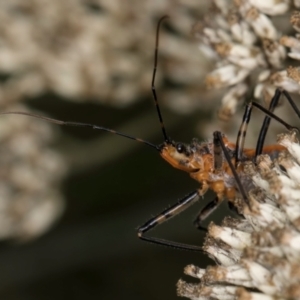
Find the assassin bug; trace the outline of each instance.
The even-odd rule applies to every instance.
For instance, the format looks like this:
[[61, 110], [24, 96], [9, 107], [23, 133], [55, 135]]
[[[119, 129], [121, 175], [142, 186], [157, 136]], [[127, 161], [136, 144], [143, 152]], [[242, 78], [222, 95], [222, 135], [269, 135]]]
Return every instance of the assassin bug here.
[[[278, 103], [281, 93], [285, 96], [300, 119], [300, 112], [287, 92], [283, 91], [277, 90], [271, 102], [269, 109], [265, 109], [260, 105], [254, 102], [250, 102], [246, 107], [238, 135], [236, 143], [229, 142], [225, 135], [218, 131], [213, 132], [213, 141], [200, 143], [194, 140], [189, 144], [175, 142], [168, 137], [164, 124], [157, 97], [155, 86], [155, 79], [157, 67], [158, 54], [159, 34], [160, 25], [167, 16], [164, 16], [159, 20], [156, 31], [156, 40], [154, 56], [154, 65], [151, 86], [156, 109], [160, 124], [164, 140], [163, 144], [157, 145], [150, 142], [115, 130], [92, 124], [86, 123], [64, 121], [23, 112], [5, 112], [0, 115], [9, 114], [18, 114], [38, 118], [55, 124], [68, 126], [87, 127], [97, 130], [105, 131], [146, 144], [158, 151], [162, 158], [175, 168], [179, 169], [188, 173], [194, 179], [200, 183], [200, 188], [192, 192], [178, 201], [173, 205], [148, 221], [143, 225], [138, 228], [138, 237], [143, 240], [158, 244], [186, 250], [203, 251], [202, 247], [184, 244], [153, 237], [146, 236], [146, 233], [158, 225], [181, 212], [193, 204], [210, 189], [216, 193], [216, 198], [201, 210], [195, 222], [196, 226], [200, 229], [203, 229], [201, 223], [211, 212], [215, 210], [223, 199], [227, 199], [232, 206], [238, 192], [245, 204], [249, 206], [249, 202], [247, 191], [244, 187], [244, 182], [251, 180], [244, 175], [243, 167], [245, 161], [255, 161], [257, 156], [263, 153], [268, 154], [273, 158], [277, 157], [279, 152], [285, 150], [284, 146], [274, 145], [264, 147], [264, 142], [271, 118], [275, 119], [289, 130], [299, 130], [295, 127], [291, 126], [277, 116], [273, 114], [273, 112]], [[256, 107], [266, 114], [266, 115], [258, 140], [256, 149], [244, 149], [244, 143], [248, 124], [250, 120], [253, 105]]]

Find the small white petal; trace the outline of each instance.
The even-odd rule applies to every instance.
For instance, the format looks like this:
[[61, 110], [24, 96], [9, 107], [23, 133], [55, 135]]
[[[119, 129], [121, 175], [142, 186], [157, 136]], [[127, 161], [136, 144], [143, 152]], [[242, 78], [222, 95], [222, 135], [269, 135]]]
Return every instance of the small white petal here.
[[206, 273], [204, 277], [206, 282], [209, 283], [222, 282], [226, 281], [225, 282], [237, 285], [241, 285], [247, 287], [253, 287], [252, 279], [251, 278], [247, 270], [239, 264], [235, 265], [226, 267], [220, 266], [208, 267]]
[[234, 65], [230, 64], [231, 65], [226, 65], [215, 70], [209, 74], [206, 78], [206, 85], [210, 88], [218, 88], [233, 85], [238, 83], [245, 79], [249, 74], [250, 71], [242, 68], [240, 68]]
[[296, 134], [294, 132], [292, 136], [286, 135], [280, 135], [278, 139], [278, 143], [281, 145], [282, 145], [287, 148], [291, 155], [297, 160], [298, 164], [300, 164], [300, 145], [296, 142], [294, 142]]
[[272, 21], [265, 15], [260, 13], [254, 8], [253, 8], [248, 11], [247, 10], [246, 19], [247, 21], [253, 29], [257, 35], [261, 38], [267, 38], [273, 40], [277, 40], [278, 36], [278, 32], [276, 28], [274, 26]]
[[277, 72], [272, 75], [271, 75], [270, 79], [271, 83], [275, 85], [276, 87], [280, 87], [289, 92], [294, 93], [300, 93], [300, 85], [299, 83], [288, 76], [288, 72], [285, 70], [283, 71]]
[[251, 243], [251, 234], [241, 231], [236, 230], [228, 227], [213, 225], [215, 224], [211, 224], [209, 227], [209, 233], [213, 238], [222, 240], [224, 242], [234, 248], [241, 250], [250, 245]]
[[249, 0], [249, 2], [263, 13], [264, 13], [268, 15], [278, 15], [283, 14], [289, 9], [290, 5], [289, 6], [289, 1], [268, 0], [261, 1], [259, 0]]
[[270, 271], [265, 268], [261, 265], [255, 262], [248, 260], [242, 260], [242, 262], [247, 268], [252, 279], [255, 284], [256, 287], [262, 291], [268, 294], [274, 294], [275, 291], [276, 293], [276, 287], [272, 286], [271, 281], [271, 275]]

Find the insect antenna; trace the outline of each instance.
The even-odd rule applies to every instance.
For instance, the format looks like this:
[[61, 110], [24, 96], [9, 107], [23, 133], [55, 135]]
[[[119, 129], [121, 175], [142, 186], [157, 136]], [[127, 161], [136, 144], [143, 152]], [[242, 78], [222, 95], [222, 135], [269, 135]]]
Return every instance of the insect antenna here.
[[52, 123], [59, 125], [67, 126], [80, 127], [86, 127], [90, 128], [94, 130], [99, 130], [109, 132], [123, 137], [129, 139], [140, 142], [154, 148], [159, 151], [160, 150], [158, 146], [150, 142], [121, 132], [108, 128], [100, 126], [94, 124], [77, 122], [67, 121], [60, 120], [43, 116], [29, 113], [25, 112], [2, 112], [4, 113], [0, 113], [0, 115], [14, 114], [23, 115], [43, 120]]
[[[146, 140], [129, 135], [112, 129], [100, 126], [94, 124], [77, 122], [67, 121], [60, 120], [43, 116], [25, 112], [4, 112], [0, 114], [1, 115], [14, 114], [23, 115], [44, 120], [48, 122], [53, 123], [58, 125], [80, 127], [88, 127], [95, 130], [100, 130], [112, 133], [123, 137], [129, 139], [137, 141], [147, 145], [160, 151], [160, 147]], [[156, 73], [158, 62], [159, 32], [162, 21], [169, 17], [166, 15], [159, 19], [156, 31], [156, 38], [154, 56], [154, 62], [153, 73], [152, 77], [151, 88], [155, 105], [160, 123], [164, 139], [165, 142], [170, 143], [170, 140], [167, 135], [162, 116], [158, 102], [155, 85]]]
[[160, 108], [158, 102], [157, 94], [156, 93], [155, 82], [157, 67], [158, 58], [159, 38], [159, 34], [161, 23], [166, 19], [170, 17], [166, 15], [161, 18], [160, 19], [157, 25], [156, 33], [156, 37], [154, 55], [154, 62], [153, 73], [152, 77], [151, 88], [155, 105], [157, 112], [162, 131], [165, 142], [170, 142], [170, 140], [167, 135], [166, 130], [164, 125], [162, 116]]

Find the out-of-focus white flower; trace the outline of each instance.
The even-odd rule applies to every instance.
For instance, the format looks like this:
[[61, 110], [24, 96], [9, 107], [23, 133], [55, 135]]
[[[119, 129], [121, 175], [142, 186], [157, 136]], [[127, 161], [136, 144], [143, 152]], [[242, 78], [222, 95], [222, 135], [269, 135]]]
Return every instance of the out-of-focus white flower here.
[[[48, 148], [54, 137], [49, 124], [27, 117], [2, 117], [0, 119], [0, 139], [2, 146], [0, 149], [0, 163], [1, 167], [0, 174], [0, 239], [12, 239], [23, 241], [34, 238], [45, 232], [61, 215], [64, 209], [64, 202], [62, 194], [59, 191], [59, 185], [66, 172], [67, 167], [61, 156]], [[24, 107], [16, 106], [15, 110], [25, 111]]]
[[[156, 23], [159, 16], [174, 11], [174, 15], [168, 21], [179, 34], [175, 35], [161, 30], [161, 40], [165, 40], [163, 52], [168, 59], [173, 61], [172, 67], [179, 69], [183, 64], [195, 66], [195, 60], [199, 60], [193, 42], [186, 39], [192, 25], [198, 18], [191, 12], [200, 6], [197, 0], [189, 1], [183, 5], [181, 1], [142, 1], [126, 2], [120, 0], [102, 1], [53, 0], [49, 1], [42, 0], [36, 1], [9, 0], [0, 2], [0, 72], [7, 76], [7, 81], [0, 81], [0, 104], [19, 101], [26, 97], [37, 97], [43, 93], [51, 92], [69, 100], [78, 101], [96, 101], [118, 106], [125, 106], [140, 98], [140, 94], [150, 92], [151, 72], [153, 65], [153, 55]], [[164, 77], [181, 84], [186, 84], [182, 77], [175, 77], [172, 68], [161, 68], [160, 76], [157, 77], [157, 86]], [[191, 68], [186, 68], [184, 72], [190, 83], [199, 81], [199, 77], [204, 73], [204, 68], [198, 68], [198, 74]]]

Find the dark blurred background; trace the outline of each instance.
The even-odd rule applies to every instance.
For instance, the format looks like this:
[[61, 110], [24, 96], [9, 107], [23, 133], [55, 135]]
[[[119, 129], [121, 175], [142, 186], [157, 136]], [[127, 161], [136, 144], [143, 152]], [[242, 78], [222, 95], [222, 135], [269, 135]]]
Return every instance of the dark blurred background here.
[[[4, 242], [1, 248], [0, 257], [1, 295], [6, 299], [79, 299], [83, 297], [90, 299], [102, 298], [123, 299], [124, 297], [130, 299], [176, 299], [175, 283], [183, 276], [183, 269], [187, 264], [194, 263], [200, 266], [206, 266], [208, 259], [200, 253], [181, 251], [149, 244], [139, 240], [136, 235], [137, 227], [154, 215], [174, 203], [181, 197], [198, 187], [197, 182], [192, 181], [187, 174], [173, 168], [163, 161], [155, 151], [147, 146], [104, 133], [75, 128], [59, 128], [59, 138], [54, 145], [66, 159], [72, 161], [69, 171], [60, 186], [67, 205], [62, 216], [48, 232], [37, 238], [21, 244]], [[56, 110], [47, 107], [46, 111], [52, 116], [60, 115], [65, 112], [69, 119], [88, 121], [103, 124], [98, 120], [106, 120], [113, 115], [113, 121], [106, 122], [113, 128], [132, 128], [130, 133], [158, 143], [162, 142], [162, 136], [152, 103], [151, 97], [145, 97], [144, 101], [125, 109], [119, 110], [91, 104], [70, 104], [58, 99], [54, 100], [51, 95]], [[152, 235], [200, 246], [203, 242], [203, 234], [195, 229], [192, 223], [197, 213], [211, 195], [207, 195], [203, 201], [151, 232]], [[163, 113], [169, 135], [180, 141], [188, 141], [197, 134], [194, 129], [199, 115], [184, 116], [172, 113], [164, 107]], [[34, 107], [38, 107], [38, 101], [30, 102]], [[140, 124], [142, 120], [147, 120], [147, 125]], [[9, 116], [14, 119], [19, 116]]]

